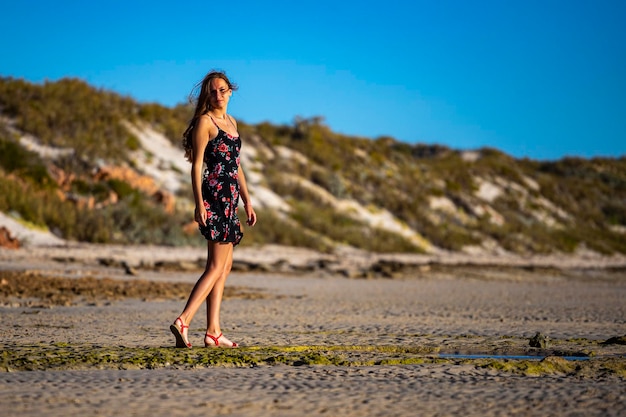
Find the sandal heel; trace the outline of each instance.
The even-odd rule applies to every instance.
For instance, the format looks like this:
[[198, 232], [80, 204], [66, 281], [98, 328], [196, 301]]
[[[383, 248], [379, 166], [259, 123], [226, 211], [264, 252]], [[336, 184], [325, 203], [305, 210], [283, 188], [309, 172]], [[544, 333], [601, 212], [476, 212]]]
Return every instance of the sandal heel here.
[[[174, 336], [176, 340], [176, 348], [192, 348], [192, 344], [185, 340], [184, 334], [184, 330], [189, 328], [189, 326], [184, 324], [180, 317], [175, 320], [175, 322], [169, 327]], [[178, 324], [180, 321], [180, 325]]]

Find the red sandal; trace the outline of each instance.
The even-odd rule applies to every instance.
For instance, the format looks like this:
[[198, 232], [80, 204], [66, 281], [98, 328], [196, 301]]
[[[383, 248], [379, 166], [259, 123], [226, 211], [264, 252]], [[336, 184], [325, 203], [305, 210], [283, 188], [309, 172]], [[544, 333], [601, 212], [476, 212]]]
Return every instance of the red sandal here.
[[[205, 339], [205, 347], [220, 347], [219, 340], [223, 335], [221, 332], [217, 337], [216, 337], [206, 333], [205, 336], [213, 340], [214, 344], [208, 343], [207, 343]], [[231, 342], [232, 344], [231, 348], [235, 348], [238, 347], [238, 344], [234, 342]]]
[[[175, 321], [170, 327], [171, 332], [173, 333], [176, 339], [176, 348], [191, 348], [192, 346], [190, 342], [186, 341], [183, 333], [185, 329], [189, 329], [189, 326], [184, 324], [180, 317], [175, 320]], [[178, 324], [180, 321], [180, 325]]]

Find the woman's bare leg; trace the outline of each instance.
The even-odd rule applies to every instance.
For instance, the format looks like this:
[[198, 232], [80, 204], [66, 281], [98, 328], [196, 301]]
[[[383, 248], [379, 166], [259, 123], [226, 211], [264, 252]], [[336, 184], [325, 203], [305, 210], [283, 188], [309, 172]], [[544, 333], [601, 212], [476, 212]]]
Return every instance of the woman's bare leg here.
[[[205, 270], [196, 283], [192, 290], [186, 305], [183, 311], [179, 317], [185, 325], [189, 325], [194, 316], [213, 288], [222, 275], [227, 264], [232, 261], [232, 243], [224, 243], [208, 242], [208, 249], [207, 262]], [[183, 334], [183, 338], [187, 339], [187, 334]]]
[[[207, 333], [215, 337], [221, 335], [220, 318], [221, 304], [223, 296], [225, 284], [232, 267], [233, 247], [231, 246], [228, 259], [224, 266], [222, 274], [215, 283], [211, 291], [206, 299], [207, 309]], [[233, 343], [225, 337], [223, 336], [219, 338], [219, 346], [232, 347]], [[205, 337], [205, 343], [210, 345], [215, 344], [214, 340], [208, 337]]]

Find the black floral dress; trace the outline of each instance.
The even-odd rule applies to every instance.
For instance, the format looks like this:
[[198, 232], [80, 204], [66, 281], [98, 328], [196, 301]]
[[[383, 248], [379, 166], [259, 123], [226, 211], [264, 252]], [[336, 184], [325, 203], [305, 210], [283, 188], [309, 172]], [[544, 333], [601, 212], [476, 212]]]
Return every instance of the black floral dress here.
[[207, 214], [206, 226], [199, 225], [199, 230], [206, 239], [215, 242], [232, 242], [235, 247], [243, 237], [240, 221], [237, 214], [239, 194], [238, 170], [240, 163], [240, 155], [241, 141], [239, 137], [233, 137], [218, 127], [218, 135], [207, 144], [204, 155], [204, 160], [206, 167], [203, 176], [201, 189], [204, 204]]

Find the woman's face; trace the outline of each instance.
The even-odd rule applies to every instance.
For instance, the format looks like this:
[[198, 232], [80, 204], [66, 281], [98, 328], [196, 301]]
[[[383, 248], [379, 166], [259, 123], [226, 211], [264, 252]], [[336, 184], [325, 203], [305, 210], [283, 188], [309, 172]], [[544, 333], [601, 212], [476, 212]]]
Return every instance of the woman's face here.
[[212, 107], [217, 108], [225, 108], [228, 104], [232, 91], [229, 87], [227, 82], [220, 78], [214, 78], [209, 82], [209, 86], [210, 102]]

